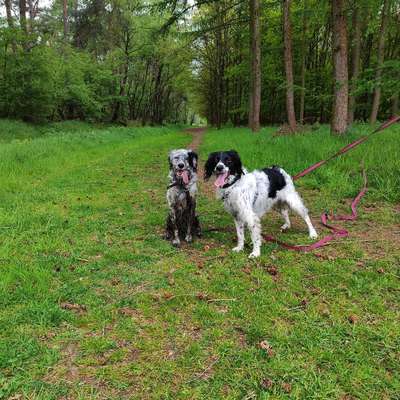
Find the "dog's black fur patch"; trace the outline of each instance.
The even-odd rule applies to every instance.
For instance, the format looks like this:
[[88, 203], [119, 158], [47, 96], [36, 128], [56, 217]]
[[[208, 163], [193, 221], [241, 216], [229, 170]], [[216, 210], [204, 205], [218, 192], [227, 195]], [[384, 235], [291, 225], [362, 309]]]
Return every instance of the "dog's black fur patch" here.
[[278, 191], [282, 189], [286, 186], [286, 182], [284, 177], [277, 166], [275, 166], [268, 168], [264, 168], [262, 171], [268, 176], [269, 182], [269, 191], [268, 196], [271, 198], [275, 198], [277, 194], [277, 190]]
[[239, 176], [243, 175], [242, 164], [241, 160], [238, 153], [234, 149], [229, 151], [223, 151], [210, 153], [207, 161], [204, 168], [205, 169], [204, 178], [205, 180], [209, 179], [212, 175], [214, 171], [216, 166], [220, 161], [229, 168], [230, 175], [239, 175]]
[[220, 159], [219, 157], [221, 153], [222, 152], [214, 152], [210, 153], [204, 167], [204, 178], [205, 180], [209, 179], [212, 175], [215, 168]]
[[[190, 220], [192, 221], [191, 228], [191, 235], [194, 236], [201, 237], [201, 229], [199, 219], [195, 212], [196, 206], [196, 200], [191, 197], [187, 191], [186, 195], [183, 201], [176, 204], [174, 210], [176, 220], [176, 224], [179, 234], [180, 240], [183, 240], [188, 232], [187, 233], [187, 228]], [[166, 232], [165, 237], [168, 241], [174, 238], [174, 226], [171, 214], [168, 214], [166, 222]]]
[[195, 173], [196, 171], [197, 173], [198, 154], [191, 150], [188, 154], [189, 158], [189, 164]]

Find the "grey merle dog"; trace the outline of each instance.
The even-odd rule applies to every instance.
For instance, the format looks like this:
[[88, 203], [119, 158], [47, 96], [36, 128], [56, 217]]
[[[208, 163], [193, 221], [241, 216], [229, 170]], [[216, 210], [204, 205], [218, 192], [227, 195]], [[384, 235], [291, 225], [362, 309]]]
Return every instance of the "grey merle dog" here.
[[170, 167], [169, 176], [170, 183], [168, 186], [166, 195], [169, 208], [169, 212], [166, 223], [166, 238], [172, 241], [173, 246], [180, 246], [182, 239], [189, 243], [192, 241], [194, 236], [200, 236], [201, 232], [198, 218], [196, 214], [197, 178], [197, 168], [198, 156], [194, 151], [183, 149], [171, 150], [168, 158]]
[[294, 186], [292, 178], [282, 168], [275, 166], [258, 170], [248, 173], [243, 167], [238, 153], [234, 150], [211, 153], [205, 165], [204, 180], [209, 179], [212, 175], [216, 176], [215, 185], [217, 189], [217, 196], [223, 200], [225, 209], [234, 217], [236, 227], [238, 243], [232, 250], [238, 252], [244, 248], [244, 229], [246, 225], [250, 232], [253, 245], [253, 250], [249, 257], [251, 258], [260, 256], [260, 249], [262, 240], [260, 220], [264, 214], [274, 207], [280, 211], [285, 223], [280, 229], [285, 230], [290, 228], [289, 208], [303, 218], [308, 228], [310, 238], [317, 238], [317, 233], [308, 215], [308, 211]]

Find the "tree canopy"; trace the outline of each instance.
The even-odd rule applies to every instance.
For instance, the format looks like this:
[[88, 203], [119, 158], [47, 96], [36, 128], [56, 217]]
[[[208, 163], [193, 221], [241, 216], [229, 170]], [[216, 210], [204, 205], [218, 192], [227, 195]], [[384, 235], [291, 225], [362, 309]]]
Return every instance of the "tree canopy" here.
[[[75, 119], [118, 122], [134, 121], [144, 124], [154, 124], [192, 122], [197, 115], [214, 125], [248, 125], [258, 106], [260, 110], [259, 121], [263, 124], [280, 124], [288, 121], [293, 131], [298, 124], [331, 121], [334, 110], [341, 115], [345, 127], [354, 120], [375, 120], [398, 112], [398, 96], [400, 89], [400, 6], [393, 0], [304, 0], [300, 1], [252, 0], [153, 0], [57, 0], [46, 6], [39, 0], [4, 0], [0, 23], [0, 117], [17, 118], [32, 121]], [[349, 100], [342, 111], [335, 107], [336, 91]], [[336, 57], [339, 37], [347, 40], [339, 45], [347, 51]], [[343, 109], [343, 99], [337, 103]]]

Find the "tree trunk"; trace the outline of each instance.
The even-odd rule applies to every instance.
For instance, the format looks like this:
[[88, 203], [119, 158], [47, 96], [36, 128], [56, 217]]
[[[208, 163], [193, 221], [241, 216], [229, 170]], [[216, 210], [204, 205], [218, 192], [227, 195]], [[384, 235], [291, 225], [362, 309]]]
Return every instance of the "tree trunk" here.
[[296, 120], [294, 104], [294, 89], [293, 70], [292, 49], [292, 45], [290, 13], [291, 0], [283, 0], [283, 24], [284, 46], [284, 59], [286, 78], [286, 100], [287, 118], [290, 129], [293, 132], [295, 132], [297, 128], [296, 124]]
[[334, 78], [334, 88], [333, 111], [331, 126], [331, 133], [336, 134], [344, 134], [347, 129], [348, 99], [348, 77], [347, 54], [347, 26], [344, 5], [344, 0], [332, 0], [333, 34], [333, 56]]
[[12, 14], [11, 7], [11, 0], [5, 0], [6, 15], [9, 28], [11, 28], [11, 30], [14, 26]]
[[35, 9], [34, 5], [33, 0], [28, 0], [29, 19], [29, 31], [32, 32], [33, 30], [34, 21], [35, 15]]
[[353, 37], [352, 52], [352, 72], [351, 89], [349, 95], [348, 125], [350, 125], [354, 122], [354, 118], [356, 102], [356, 97], [354, 93], [356, 89], [356, 83], [359, 75], [360, 67], [361, 38], [361, 27], [360, 8], [357, 2], [359, 0], [355, 0], [354, 5], [352, 23], [354, 31]]
[[250, 0], [250, 16], [251, 60], [250, 89], [249, 126], [253, 132], [258, 132], [260, 129], [260, 117], [261, 95], [261, 49], [260, 26], [260, 0]]
[[304, 0], [304, 4], [303, 17], [302, 26], [301, 49], [301, 81], [300, 86], [301, 84], [300, 100], [299, 121], [301, 125], [304, 123], [304, 119], [305, 97], [305, 85], [306, 63], [306, 44], [307, 22], [306, 14], [307, 6], [307, 2], [308, 1]]
[[21, 28], [26, 34], [27, 32], [27, 28], [26, 13], [27, 9], [26, 4], [26, 0], [19, 0], [19, 5], [20, 23]]
[[385, 41], [385, 36], [388, 19], [389, 9], [389, 0], [384, 0], [382, 12], [381, 23], [379, 32], [378, 45], [377, 66], [375, 78], [375, 88], [370, 118], [370, 123], [373, 124], [376, 122], [379, 109], [381, 93], [381, 87], [382, 65], [384, 61]]
[[[218, 27], [215, 33], [216, 53], [216, 71], [215, 76], [216, 80], [215, 84], [216, 102], [216, 126], [219, 130], [222, 125], [222, 112], [224, 92], [224, 76], [223, 53], [223, 47], [222, 28]], [[221, 14], [220, 5], [218, 1], [214, 4], [216, 4], [216, 9], [215, 9], [217, 20], [218, 25], [222, 24], [221, 18]]]
[[68, 7], [67, 0], [63, 0], [63, 33], [64, 41], [67, 41], [68, 31], [69, 33], [68, 18]]
[[398, 93], [394, 95], [392, 99], [392, 115], [398, 115], [399, 111], [399, 95]]

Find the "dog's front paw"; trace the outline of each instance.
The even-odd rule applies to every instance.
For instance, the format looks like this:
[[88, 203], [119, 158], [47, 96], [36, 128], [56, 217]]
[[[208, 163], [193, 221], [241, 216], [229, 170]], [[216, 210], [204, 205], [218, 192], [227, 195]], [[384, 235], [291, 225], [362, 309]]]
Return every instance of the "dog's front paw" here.
[[187, 243], [191, 243], [193, 240], [193, 239], [192, 235], [188, 234], [187, 236], [186, 234], [185, 240]]
[[290, 224], [284, 223], [286, 224], [283, 224], [280, 228], [280, 229], [282, 232], [288, 230], [290, 228]]
[[258, 250], [259, 251], [254, 251], [251, 253], [250, 254], [248, 258], [250, 259], [257, 258], [260, 256], [260, 251]]
[[243, 250], [243, 246], [237, 246], [233, 248], [232, 251], [235, 252], [239, 252]]
[[314, 230], [312, 231], [311, 231], [309, 236], [311, 239], [315, 239], [318, 238], [318, 233]]
[[172, 245], [175, 247], [180, 247], [181, 244], [179, 239], [175, 239], [172, 241]]

